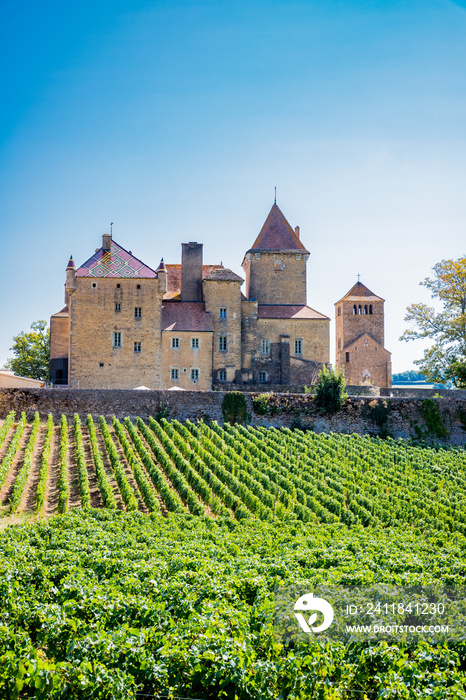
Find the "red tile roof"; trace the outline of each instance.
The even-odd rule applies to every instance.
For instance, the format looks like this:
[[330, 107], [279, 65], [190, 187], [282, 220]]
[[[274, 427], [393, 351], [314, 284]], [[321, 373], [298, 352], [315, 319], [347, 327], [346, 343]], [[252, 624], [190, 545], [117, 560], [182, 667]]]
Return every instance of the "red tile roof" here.
[[250, 251], [291, 251], [308, 252], [305, 248], [281, 211], [278, 205], [274, 204], [263, 226]]
[[358, 281], [348, 292], [345, 296], [340, 299], [338, 303], [345, 300], [350, 301], [357, 300], [361, 298], [368, 299], [385, 301], [380, 297], [379, 297], [369, 290], [365, 285]]
[[309, 306], [295, 305], [266, 305], [258, 304], [258, 318], [269, 319], [304, 319], [329, 320], [328, 317], [316, 311]]
[[[181, 264], [166, 264], [167, 273], [167, 292], [164, 296], [164, 299], [168, 299], [176, 297], [181, 292]], [[224, 269], [222, 265], [203, 265], [202, 270], [202, 275], [203, 279], [212, 272], [216, 270]]]
[[210, 313], [206, 312], [204, 302], [194, 302], [164, 301], [162, 305], [162, 331], [182, 331], [213, 332], [213, 327]]
[[78, 277], [117, 278], [157, 278], [157, 273], [134, 256], [128, 251], [111, 239], [110, 251], [105, 251], [101, 248], [90, 258], [82, 265], [78, 269], [76, 273]]

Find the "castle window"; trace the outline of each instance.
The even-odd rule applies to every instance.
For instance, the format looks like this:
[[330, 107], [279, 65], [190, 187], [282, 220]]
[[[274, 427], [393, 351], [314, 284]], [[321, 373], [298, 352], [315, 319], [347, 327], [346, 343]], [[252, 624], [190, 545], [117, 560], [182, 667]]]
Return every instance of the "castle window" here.
[[358, 307], [358, 313], [360, 316], [362, 312], [362, 308], [360, 304]]
[[297, 355], [302, 355], [303, 345], [303, 340], [301, 339], [295, 339], [294, 342], [294, 354]]
[[135, 307], [135, 312], [134, 314], [135, 318], [141, 318], [142, 316], [142, 307]]
[[364, 307], [364, 314], [367, 315], [368, 313], [368, 307], [366, 304]]
[[171, 368], [170, 372], [170, 376], [171, 380], [178, 380], [179, 378], [179, 368]]
[[226, 335], [220, 335], [218, 339], [218, 347], [219, 351], [227, 351], [228, 349], [228, 339]]
[[199, 380], [200, 372], [198, 368], [191, 368], [190, 373], [190, 377], [193, 382], [197, 382]]
[[353, 315], [356, 315], [357, 313], [357, 309], [356, 305], [353, 305]]
[[258, 374], [258, 381], [261, 383], [267, 382], [267, 372], [265, 371], [259, 371]]
[[347, 352], [345, 354], [345, 359], [346, 363], [349, 363], [350, 361], [350, 354], [351, 353]]
[[134, 352], [136, 353], [140, 353], [141, 351], [141, 342], [134, 342]]
[[99, 365], [99, 367], [104, 367], [104, 363], [102, 362], [100, 362]]
[[220, 307], [219, 312], [219, 317], [222, 318], [227, 318], [227, 308], [225, 307]]
[[302, 255], [300, 254], [296, 254], [296, 260], [301, 260]]
[[113, 332], [113, 347], [121, 347], [122, 345], [122, 333], [120, 332]]
[[115, 312], [120, 312], [121, 310], [121, 303], [115, 303]]
[[199, 347], [199, 338], [192, 338], [191, 341], [191, 348], [194, 349], [198, 349]]
[[221, 382], [226, 382], [227, 380], [227, 371], [223, 369], [224, 370], [219, 370], [218, 375], [218, 380]]
[[369, 315], [372, 315], [373, 313], [372, 305], [369, 305]]
[[93, 289], [94, 288], [98, 287], [97, 286], [97, 285], [94, 281], [92, 284]]
[[140, 289], [141, 287], [141, 285], [139, 284], [137, 284], [137, 289]]
[[268, 339], [261, 339], [261, 354], [269, 354], [270, 352], [270, 340]]
[[116, 284], [116, 288], [120, 289], [118, 288], [120, 288], [120, 284], [118, 284], [120, 283]]
[[171, 342], [171, 347], [174, 348], [179, 348], [179, 338], [177, 337], [172, 337]]
[[255, 257], [256, 259], [260, 259], [261, 257], [261, 253], [255, 253]]

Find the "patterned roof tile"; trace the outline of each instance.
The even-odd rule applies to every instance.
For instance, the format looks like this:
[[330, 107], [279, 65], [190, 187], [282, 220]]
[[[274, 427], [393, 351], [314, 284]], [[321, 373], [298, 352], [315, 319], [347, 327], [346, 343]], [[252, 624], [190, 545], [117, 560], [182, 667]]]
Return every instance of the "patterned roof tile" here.
[[105, 251], [101, 248], [97, 250], [95, 254], [79, 267], [76, 273], [78, 277], [117, 278], [157, 278], [156, 272], [112, 240], [111, 242], [110, 251]]

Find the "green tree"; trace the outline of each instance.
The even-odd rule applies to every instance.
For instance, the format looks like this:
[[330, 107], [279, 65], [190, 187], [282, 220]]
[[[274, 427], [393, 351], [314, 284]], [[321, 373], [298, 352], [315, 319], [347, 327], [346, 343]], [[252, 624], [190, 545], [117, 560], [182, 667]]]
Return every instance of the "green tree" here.
[[13, 346], [9, 349], [14, 352], [15, 358], [7, 360], [6, 367], [14, 371], [17, 375], [36, 379], [47, 380], [49, 376], [50, 331], [45, 320], [39, 320], [31, 324], [31, 332], [22, 332], [13, 338]]
[[315, 398], [316, 403], [325, 413], [334, 413], [341, 409], [347, 397], [345, 390], [346, 384], [342, 370], [336, 371], [327, 369], [325, 365], [319, 373], [319, 378], [316, 385]]
[[405, 319], [412, 326], [403, 333], [400, 339], [408, 341], [423, 338], [427, 338], [434, 341], [430, 348], [424, 351], [423, 359], [414, 361], [428, 381], [439, 382], [451, 378], [457, 387], [466, 387], [466, 256], [455, 260], [442, 260], [433, 267], [434, 276], [425, 278], [420, 284], [430, 290], [433, 299], [438, 299], [442, 305], [442, 310], [438, 312], [432, 307], [422, 303], [413, 304], [408, 307]]

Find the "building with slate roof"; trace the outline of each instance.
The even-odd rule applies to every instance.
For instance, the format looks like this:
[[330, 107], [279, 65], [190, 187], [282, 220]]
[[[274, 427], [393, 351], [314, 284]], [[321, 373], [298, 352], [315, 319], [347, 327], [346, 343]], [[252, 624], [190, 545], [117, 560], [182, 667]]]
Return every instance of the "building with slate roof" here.
[[66, 270], [65, 307], [51, 318], [51, 375], [53, 383], [78, 388], [110, 388], [131, 389], [142, 385], [154, 389], [178, 388], [208, 390], [215, 386], [229, 387], [255, 385], [301, 385], [315, 382], [319, 369], [329, 362], [329, 318], [307, 305], [306, 264], [310, 254], [300, 239], [299, 227], [293, 229], [275, 202], [254, 244], [246, 253], [242, 263], [245, 279], [221, 265], [204, 265], [202, 243], [182, 243], [182, 265], [161, 262], [155, 271], [105, 233], [101, 247], [78, 268], [71, 257]]

